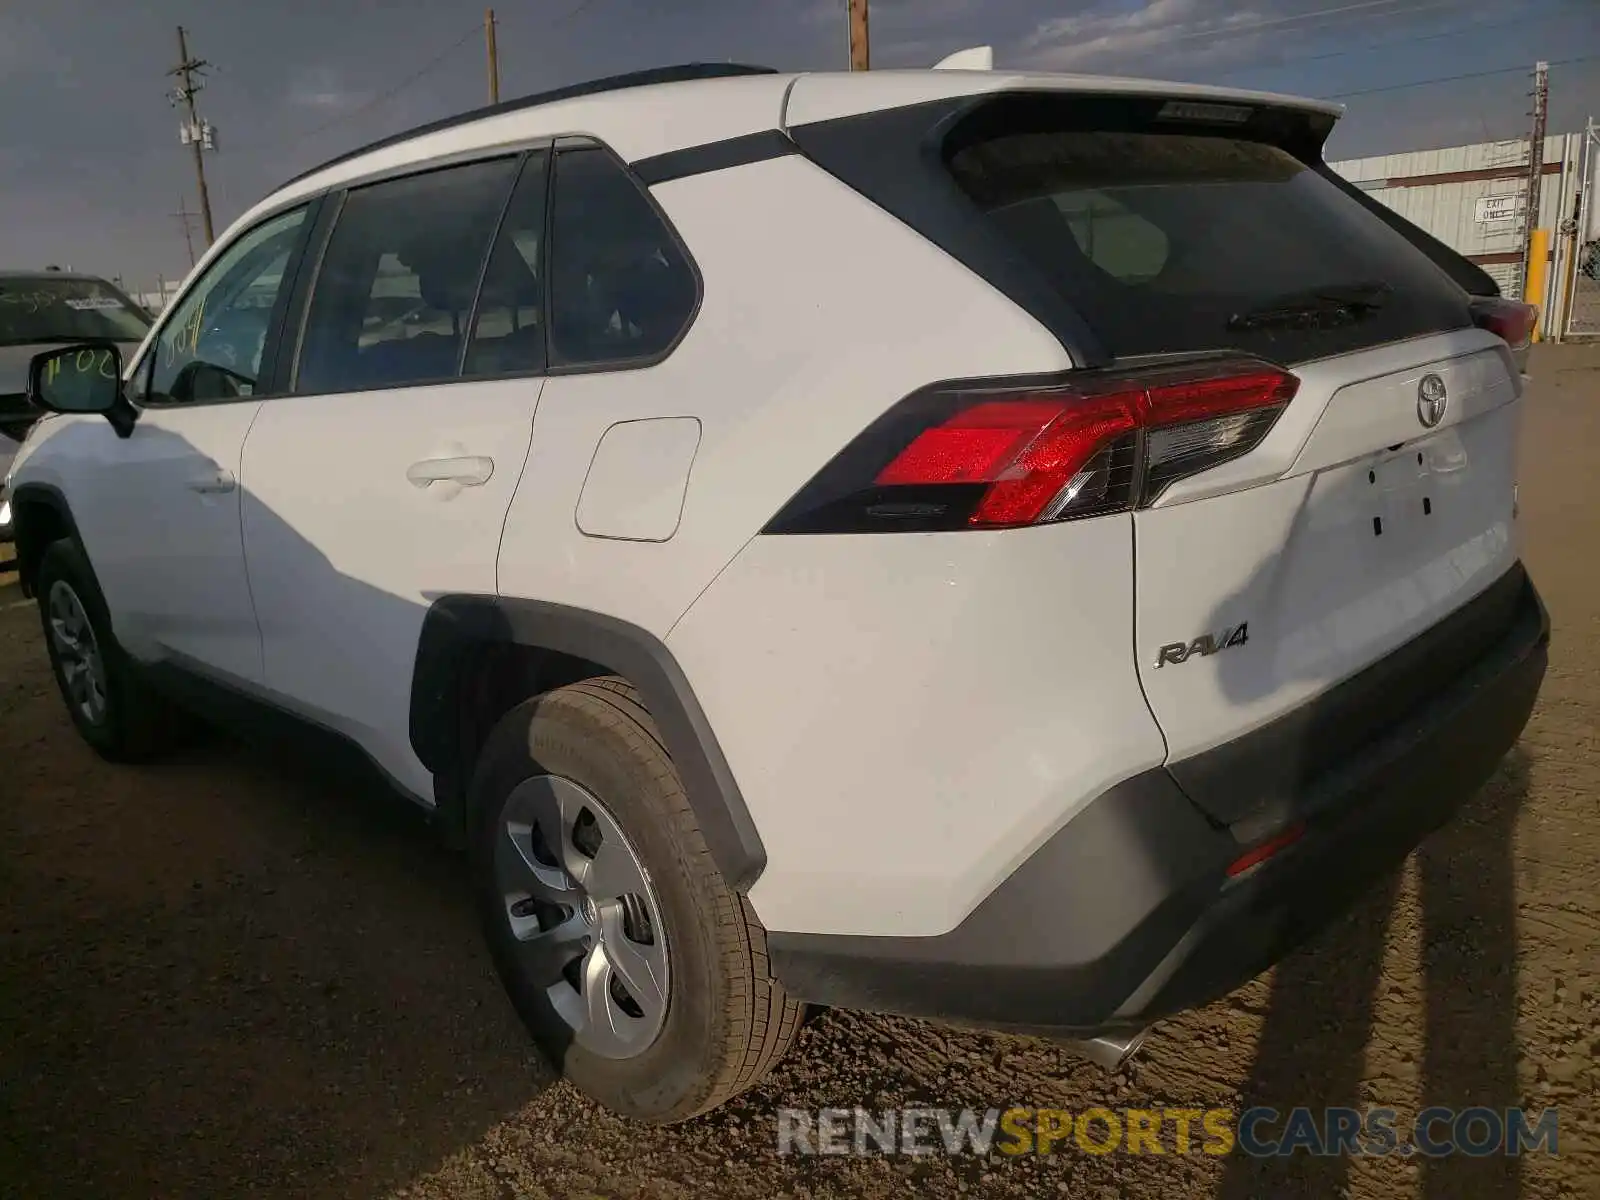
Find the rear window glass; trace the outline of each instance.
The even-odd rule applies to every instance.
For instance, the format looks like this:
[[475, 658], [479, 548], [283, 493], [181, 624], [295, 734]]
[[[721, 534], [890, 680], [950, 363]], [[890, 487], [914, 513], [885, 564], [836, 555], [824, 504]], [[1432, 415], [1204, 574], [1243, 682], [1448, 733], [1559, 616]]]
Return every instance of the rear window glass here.
[[1465, 298], [1451, 281], [1405, 239], [1292, 154], [1264, 142], [1188, 132], [1030, 130], [971, 141], [948, 158], [948, 169], [960, 187], [1023, 258], [1071, 303], [1116, 357], [1226, 349], [1242, 350], [1281, 362], [1301, 361], [1470, 324]]

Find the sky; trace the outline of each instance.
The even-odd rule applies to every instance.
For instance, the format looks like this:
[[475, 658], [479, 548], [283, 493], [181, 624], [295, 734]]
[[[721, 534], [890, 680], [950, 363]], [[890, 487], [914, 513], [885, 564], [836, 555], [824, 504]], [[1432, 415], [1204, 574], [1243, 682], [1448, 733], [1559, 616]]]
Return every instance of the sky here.
[[[217, 127], [219, 150], [206, 158], [217, 232], [288, 177], [365, 142], [487, 102], [482, 0], [9, 0], [0, 17], [0, 267], [64, 265], [122, 279], [134, 290], [186, 273], [190, 262], [177, 209], [198, 209], [192, 158], [178, 140], [179, 114], [168, 101], [180, 23], [189, 31], [191, 53], [210, 62], [200, 113]], [[1101, 0], [871, 0], [872, 66], [925, 66], [962, 47], [990, 43], [999, 68], [1051, 69], [1200, 81], [1339, 99], [1349, 107], [1327, 150], [1333, 159], [1519, 137], [1528, 130], [1532, 63], [1551, 61], [1551, 133], [1579, 131], [1589, 115], [1600, 119], [1600, 0]], [[506, 99], [599, 76], [677, 62], [734, 60], [790, 70], [842, 69], [848, 62], [845, 0], [496, 0], [502, 98]], [[196, 251], [204, 238], [193, 220]]]

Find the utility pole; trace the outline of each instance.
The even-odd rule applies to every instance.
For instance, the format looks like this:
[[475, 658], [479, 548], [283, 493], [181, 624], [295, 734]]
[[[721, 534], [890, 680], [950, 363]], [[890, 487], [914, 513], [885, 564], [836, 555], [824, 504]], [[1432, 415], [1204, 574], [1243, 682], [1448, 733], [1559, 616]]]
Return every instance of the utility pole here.
[[870, 68], [868, 14], [868, 0], [848, 0], [848, 14], [850, 67], [851, 71], [864, 71]]
[[497, 24], [494, 9], [488, 7], [485, 14], [485, 27], [488, 69], [489, 101], [491, 105], [500, 103], [500, 85], [497, 49], [496, 28]]
[[1532, 259], [1536, 232], [1540, 223], [1540, 205], [1548, 108], [1549, 64], [1541, 61], [1535, 64], [1532, 121], [1529, 150], [1529, 174], [1526, 186], [1524, 242], [1525, 261], [1524, 282], [1535, 274]]
[[187, 210], [184, 199], [180, 196], [180, 205], [178, 211], [173, 214], [180, 222], [185, 238], [190, 267], [193, 268], [195, 264], [195, 258], [192, 235], [191, 222], [192, 218], [197, 215]]
[[211, 126], [199, 119], [194, 98], [203, 85], [200, 80], [208, 63], [189, 57], [184, 27], [177, 28], [180, 62], [168, 74], [177, 78], [180, 83], [171, 96], [173, 104], [182, 106], [187, 114], [187, 122], [180, 127], [180, 142], [191, 146], [195, 165], [204, 231], [208, 248], [215, 238], [209, 195], [204, 168], [203, 150], [214, 147], [214, 132]]
[[[1520, 298], [1540, 309], [1540, 324], [1546, 319], [1546, 294], [1550, 253], [1550, 231], [1541, 227], [1541, 190], [1548, 108], [1548, 63], [1541, 61], [1535, 65], [1532, 118], [1528, 157], [1528, 172], [1523, 209], [1523, 266]], [[1541, 341], [1541, 330], [1537, 325], [1531, 340]]]

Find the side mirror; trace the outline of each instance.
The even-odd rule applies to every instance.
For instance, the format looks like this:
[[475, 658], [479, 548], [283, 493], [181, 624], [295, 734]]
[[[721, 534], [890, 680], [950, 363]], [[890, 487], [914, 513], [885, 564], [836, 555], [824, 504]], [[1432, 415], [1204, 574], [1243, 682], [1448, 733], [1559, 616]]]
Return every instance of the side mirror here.
[[125, 438], [131, 433], [137, 412], [125, 397], [122, 384], [123, 365], [119, 348], [113, 343], [82, 343], [40, 353], [30, 361], [27, 395], [30, 402], [46, 411], [65, 414], [97, 414], [105, 416], [119, 435]]

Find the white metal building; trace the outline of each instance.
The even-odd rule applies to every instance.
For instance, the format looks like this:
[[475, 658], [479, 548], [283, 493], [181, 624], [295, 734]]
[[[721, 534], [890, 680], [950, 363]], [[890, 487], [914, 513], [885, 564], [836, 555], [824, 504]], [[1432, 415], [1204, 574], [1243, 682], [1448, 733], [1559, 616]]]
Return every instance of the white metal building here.
[[[1485, 268], [1500, 284], [1503, 294], [1521, 297], [1524, 291], [1525, 256], [1529, 230], [1525, 205], [1529, 175], [1529, 138], [1341, 161], [1330, 164], [1339, 174]], [[1551, 260], [1544, 297], [1540, 298], [1544, 336], [1551, 337], [1565, 319], [1565, 282], [1569, 274], [1568, 263], [1582, 243], [1574, 221], [1583, 180], [1585, 134], [1552, 135], [1545, 139], [1537, 228], [1549, 231]]]

